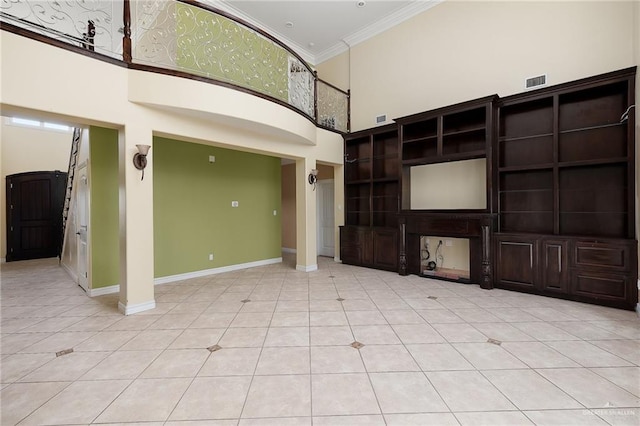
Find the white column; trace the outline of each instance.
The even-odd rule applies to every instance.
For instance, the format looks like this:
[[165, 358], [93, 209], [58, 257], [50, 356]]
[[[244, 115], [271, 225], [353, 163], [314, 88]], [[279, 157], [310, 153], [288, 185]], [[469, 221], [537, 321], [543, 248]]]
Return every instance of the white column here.
[[119, 222], [120, 244], [120, 291], [119, 310], [127, 315], [155, 308], [154, 289], [153, 200], [153, 147], [147, 155], [147, 166], [144, 170], [144, 177], [142, 181], [142, 172], [134, 167], [133, 158], [138, 151], [135, 145], [140, 144], [152, 146], [152, 133], [150, 129], [129, 125], [119, 132], [119, 192], [120, 211]]
[[296, 247], [297, 251], [296, 270], [307, 272], [318, 270], [317, 260], [316, 197], [316, 193], [314, 190], [314, 186], [308, 183], [308, 176], [312, 169], [316, 169], [316, 163], [315, 159], [304, 158], [296, 161]]

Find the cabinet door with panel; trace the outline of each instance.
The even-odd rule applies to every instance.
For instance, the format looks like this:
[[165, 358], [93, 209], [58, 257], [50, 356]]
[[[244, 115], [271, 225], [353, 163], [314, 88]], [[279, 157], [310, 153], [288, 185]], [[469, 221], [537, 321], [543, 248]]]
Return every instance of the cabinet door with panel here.
[[564, 294], [569, 293], [568, 276], [568, 241], [559, 239], [543, 239], [541, 242], [541, 267], [540, 274], [541, 280], [540, 285], [543, 291]]
[[538, 238], [521, 235], [515, 236], [499, 235], [496, 238], [496, 282], [498, 287], [523, 291], [534, 291], [538, 286], [537, 270], [538, 260]]
[[362, 251], [360, 233], [358, 228], [350, 226], [340, 226], [340, 254], [342, 262], [346, 264], [359, 265], [362, 263]]
[[398, 266], [398, 232], [393, 229], [375, 229], [373, 232], [373, 261], [376, 267], [382, 269], [397, 270]]

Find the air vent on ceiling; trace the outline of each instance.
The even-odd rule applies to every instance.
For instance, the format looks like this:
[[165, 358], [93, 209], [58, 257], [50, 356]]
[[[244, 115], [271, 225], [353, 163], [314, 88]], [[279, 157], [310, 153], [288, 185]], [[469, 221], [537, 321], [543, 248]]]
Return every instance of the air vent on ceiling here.
[[386, 122], [387, 118], [386, 114], [381, 115], [377, 116], [376, 116], [375, 120], [376, 124], [380, 124]]
[[545, 86], [547, 82], [547, 76], [548, 75], [544, 74], [539, 76], [528, 78], [526, 79], [525, 86], [526, 89], [535, 88], [543, 86]]

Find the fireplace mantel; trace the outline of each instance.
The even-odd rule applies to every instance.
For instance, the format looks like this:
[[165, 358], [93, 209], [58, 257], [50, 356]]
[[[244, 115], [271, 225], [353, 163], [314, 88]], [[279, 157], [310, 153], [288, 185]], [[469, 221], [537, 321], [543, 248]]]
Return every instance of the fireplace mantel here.
[[404, 210], [399, 213], [400, 257], [399, 274], [404, 275], [413, 274], [420, 274], [420, 236], [425, 235], [458, 238], [467, 238], [470, 242], [470, 271], [471, 281], [480, 284], [481, 289], [493, 289], [493, 273], [491, 236], [493, 231], [497, 215], [489, 213], [473, 211], [444, 211]]

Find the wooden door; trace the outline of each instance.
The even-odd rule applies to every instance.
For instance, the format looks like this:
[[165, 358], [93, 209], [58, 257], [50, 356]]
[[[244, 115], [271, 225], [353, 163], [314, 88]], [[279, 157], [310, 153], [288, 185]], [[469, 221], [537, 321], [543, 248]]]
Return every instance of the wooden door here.
[[7, 232], [7, 251], [6, 260], [11, 261], [53, 257], [58, 256], [62, 235], [62, 213], [67, 173], [55, 171], [21, 173], [7, 176], [6, 180]]

